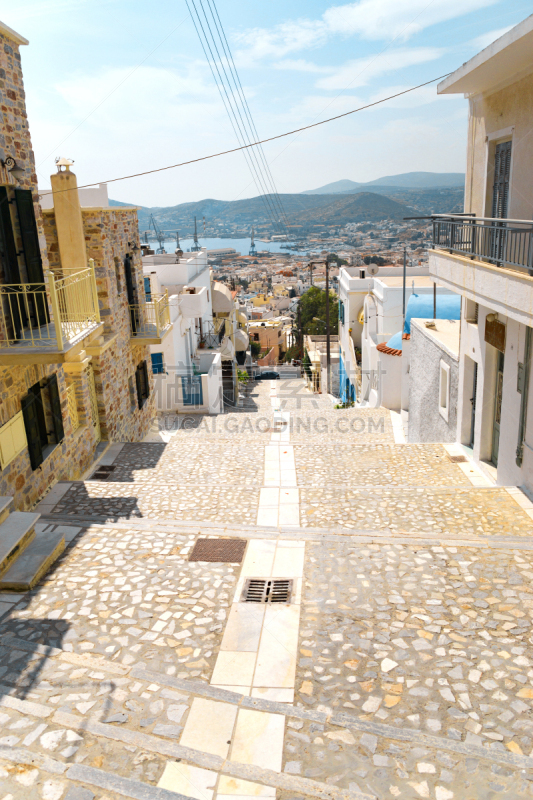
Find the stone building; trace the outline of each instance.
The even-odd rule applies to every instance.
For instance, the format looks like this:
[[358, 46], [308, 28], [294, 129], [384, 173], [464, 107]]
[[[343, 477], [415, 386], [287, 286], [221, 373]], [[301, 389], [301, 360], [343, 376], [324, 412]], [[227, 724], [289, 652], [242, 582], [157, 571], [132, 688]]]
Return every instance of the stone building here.
[[26, 110], [19, 47], [29, 42], [0, 22], [0, 89], [2, 98], [0, 121], [0, 496], [12, 497], [15, 508], [29, 510], [56, 481], [80, 478], [91, 466], [100, 440], [135, 441], [147, 434], [154, 411], [148, 342], [153, 340], [156, 317], [167, 324], [168, 308], [163, 297], [156, 307], [145, 302], [137, 227], [137, 213], [135, 208], [80, 208], [75, 176], [69, 169], [69, 162], [60, 160], [58, 173], [52, 177], [53, 207], [42, 212]]

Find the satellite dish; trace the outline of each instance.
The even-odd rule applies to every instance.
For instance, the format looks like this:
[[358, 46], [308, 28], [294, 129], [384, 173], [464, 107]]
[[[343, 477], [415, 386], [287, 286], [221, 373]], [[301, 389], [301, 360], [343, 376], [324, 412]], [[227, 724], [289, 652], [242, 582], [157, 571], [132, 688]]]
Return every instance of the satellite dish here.
[[366, 267], [368, 273], [372, 276], [374, 276], [379, 272], [379, 268], [377, 264], [373, 263], [372, 263], [370, 264], [369, 264], [367, 268]]

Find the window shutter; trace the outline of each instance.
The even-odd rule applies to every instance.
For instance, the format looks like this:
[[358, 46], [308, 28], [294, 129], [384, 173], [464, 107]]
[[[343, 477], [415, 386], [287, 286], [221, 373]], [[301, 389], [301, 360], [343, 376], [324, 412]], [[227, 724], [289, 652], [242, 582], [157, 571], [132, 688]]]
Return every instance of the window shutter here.
[[31, 392], [23, 398], [21, 402], [21, 406], [23, 415], [31, 467], [34, 471], [43, 463], [43, 454], [41, 445], [40, 428], [38, 419], [37, 406], [38, 401], [36, 395]]
[[37, 225], [35, 215], [32, 193], [30, 189], [15, 189], [15, 196], [27, 273], [28, 283], [44, 283], [44, 278], [41, 254], [39, 245]]
[[137, 367], [135, 375], [138, 407], [140, 409], [142, 409], [144, 401], [142, 395], [142, 383], [141, 372], [139, 367]]
[[495, 153], [494, 170], [493, 200], [492, 205], [492, 218], [507, 218], [508, 208], [508, 200], [512, 142], [508, 141], [497, 144]]
[[153, 374], [164, 374], [164, 368], [163, 353], [152, 353], [151, 356], [152, 366], [152, 370]]
[[148, 368], [147, 362], [148, 361], [144, 360], [141, 365], [143, 375], [144, 379], [144, 399], [148, 398], [150, 394], [150, 388]]
[[151, 302], [152, 297], [151, 296], [151, 284], [150, 277], [144, 277], [145, 298], [147, 302]]
[[57, 375], [55, 374], [50, 377], [48, 382], [48, 386], [50, 397], [50, 403], [54, 429], [57, 443], [60, 443], [64, 438], [64, 431], [58, 385]]
[[7, 188], [4, 186], [0, 186], [0, 254], [2, 258], [2, 264], [4, 272], [4, 282], [7, 284], [21, 284], [21, 278], [18, 264], [17, 253], [10, 211], [9, 199], [7, 193]]
[[43, 292], [30, 297], [32, 323], [33, 327], [40, 327], [49, 323], [48, 309], [44, 293], [44, 277], [41, 254], [39, 244], [38, 233], [32, 194], [31, 190], [21, 189], [15, 189], [15, 196], [18, 215], [28, 283], [43, 284]]
[[126, 285], [127, 292], [128, 302], [131, 305], [135, 304], [135, 290], [132, 269], [131, 258], [128, 253], [124, 258], [124, 265]]

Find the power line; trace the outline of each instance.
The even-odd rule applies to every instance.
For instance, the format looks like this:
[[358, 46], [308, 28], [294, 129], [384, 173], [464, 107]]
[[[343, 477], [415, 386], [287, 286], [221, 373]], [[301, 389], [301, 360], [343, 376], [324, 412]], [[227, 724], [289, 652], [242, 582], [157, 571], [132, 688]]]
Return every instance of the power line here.
[[[88, 188], [99, 185], [99, 183], [111, 183], [157, 173], [219, 157], [273, 141], [326, 124], [378, 105], [387, 101], [406, 94], [445, 78], [452, 73], [447, 73], [433, 79], [368, 104], [321, 121], [273, 136], [268, 138], [216, 153], [200, 157], [187, 161], [124, 176], [117, 178], [97, 181], [77, 187], [77, 189]], [[72, 191], [72, 187], [58, 191], [58, 193]]]
[[[240, 79], [222, 23], [220, 19], [216, 5], [215, 0], [206, 0], [209, 6], [214, 6], [210, 9], [217, 27], [217, 19], [220, 29], [219, 34], [229, 67], [232, 74], [237, 91], [241, 98], [246, 118], [248, 119], [249, 124], [253, 137], [259, 141], [259, 137]], [[258, 145], [258, 151], [262, 162], [263, 162], [270, 184], [274, 191], [274, 198], [277, 203], [278, 209], [285, 221], [286, 227], [289, 222], [279, 194], [268, 162], [261, 145]]]
[[[238, 140], [239, 144], [251, 144], [252, 138], [248, 134], [237, 98], [234, 93], [210, 23], [205, 9], [202, 0], [186, 0], [187, 7], [191, 13], [189, 2], [194, 9], [197, 19], [211, 58], [210, 60], [205, 48], [203, 48], [221, 97], [228, 113]], [[266, 206], [274, 227], [279, 229], [280, 225], [274, 204], [269, 195], [267, 182], [264, 175], [263, 170], [256, 151], [252, 149], [249, 154], [249, 164], [252, 174], [256, 179], [256, 184]], [[200, 16], [197, 6], [197, 2], [202, 11], [205, 27]], [[195, 24], [196, 31], [200, 37], [199, 28]], [[218, 76], [218, 82], [215, 76], [215, 70]]]
[[[185, 1], [198, 36], [212, 75], [228, 115], [235, 134], [240, 145], [246, 145], [246, 138], [242, 136], [238, 122], [230, 102], [226, 86], [223, 80], [206, 35], [198, 12], [193, 0], [191, 0], [193, 6], [198, 20], [198, 24], [197, 23], [189, 5], [188, 0]], [[262, 199], [271, 222], [275, 225], [275, 219], [259, 177], [254, 167], [253, 160], [252, 151], [249, 155], [247, 152], [244, 156], [258, 192]], [[211, 56], [209, 56], [204, 43], [204, 39]], [[202, 37], [198, 26], [201, 28], [204, 38]]]

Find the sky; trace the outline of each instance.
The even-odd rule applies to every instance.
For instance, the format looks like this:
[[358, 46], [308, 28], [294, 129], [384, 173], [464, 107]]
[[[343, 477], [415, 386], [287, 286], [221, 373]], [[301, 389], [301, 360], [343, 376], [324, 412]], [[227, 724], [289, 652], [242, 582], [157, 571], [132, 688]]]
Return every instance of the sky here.
[[[73, 159], [79, 185], [100, 182], [204, 156], [237, 146], [238, 142], [216, 86], [184, 0], [18, 0], [3, 9], [0, 19], [31, 42], [21, 49], [28, 113], [40, 188], [47, 189], [57, 155]], [[451, 72], [531, 13], [530, 0], [362, 0], [341, 4], [304, 0], [253, 2], [218, 0], [217, 8], [258, 133], [262, 139], [320, 121]], [[438, 96], [435, 83], [373, 108], [263, 146], [278, 193], [302, 192], [343, 178], [361, 182], [411, 171], [461, 172], [465, 169], [467, 102], [462, 96]], [[167, 206], [209, 198], [234, 201], [259, 194], [242, 152], [172, 170], [108, 184], [111, 198], [146, 206]]]

